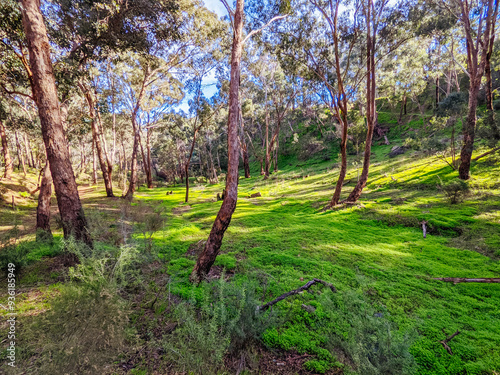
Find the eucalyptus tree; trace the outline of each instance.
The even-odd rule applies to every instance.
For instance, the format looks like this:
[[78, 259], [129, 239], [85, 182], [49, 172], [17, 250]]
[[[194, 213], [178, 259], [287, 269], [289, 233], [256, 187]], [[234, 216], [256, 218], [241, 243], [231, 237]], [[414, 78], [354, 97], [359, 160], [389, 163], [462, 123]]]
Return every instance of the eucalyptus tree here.
[[[238, 123], [240, 115], [240, 100], [239, 96], [241, 55], [244, 43], [254, 35], [259, 33], [273, 22], [285, 17], [275, 14], [287, 9], [278, 3], [272, 3], [275, 13], [269, 12], [263, 12], [263, 23], [258, 25], [258, 29], [251, 30], [243, 39], [244, 17], [244, 0], [237, 0], [234, 10], [230, 8], [226, 0], [221, 0], [227, 9], [233, 29], [233, 40], [231, 54], [231, 71], [229, 93], [229, 106], [227, 127], [228, 141], [228, 168], [226, 178], [226, 192], [223, 202], [212, 227], [210, 234], [203, 250], [200, 254], [190, 277], [192, 282], [199, 282], [207, 275], [219, 252], [224, 234], [229, 225], [237, 204], [239, 154], [238, 129]], [[266, 0], [253, 3], [260, 9], [264, 9], [269, 4]]]
[[460, 156], [461, 162], [459, 168], [459, 179], [466, 180], [470, 178], [470, 168], [476, 130], [477, 115], [478, 95], [482, 79], [486, 68], [487, 62], [491, 56], [490, 52], [495, 33], [495, 29], [498, 13], [498, 8], [499, 4], [497, 0], [452, 0], [448, 2], [441, 3], [441, 6], [446, 8], [450, 13], [458, 19], [463, 30], [465, 37], [467, 52], [467, 74], [469, 78], [469, 91], [468, 114], [463, 129], [463, 143]]
[[364, 66], [358, 63], [363, 60], [359, 43], [362, 37], [362, 26], [360, 22], [361, 1], [356, 1], [346, 8], [347, 3], [342, 0], [299, 0], [294, 6], [295, 12], [294, 17], [288, 21], [286, 31], [282, 33], [278, 55], [289, 71], [308, 79], [321, 83], [327, 95], [319, 95], [335, 117], [340, 127], [340, 152], [341, 160], [339, 176], [330, 206], [334, 206], [339, 203], [341, 192], [347, 169], [347, 141], [349, 124], [347, 114], [357, 94], [357, 88], [364, 74]]
[[42, 14], [41, 14], [38, 1], [34, 0], [21, 0], [22, 17], [29, 53], [29, 64], [32, 74], [32, 86], [34, 99], [37, 104], [47, 156], [55, 189], [65, 237], [72, 236], [93, 248], [93, 243], [88, 230], [87, 223], [80, 200], [72, 166], [70, 160], [68, 144], [64, 132], [59, 102], [51, 60], [47, 33]]

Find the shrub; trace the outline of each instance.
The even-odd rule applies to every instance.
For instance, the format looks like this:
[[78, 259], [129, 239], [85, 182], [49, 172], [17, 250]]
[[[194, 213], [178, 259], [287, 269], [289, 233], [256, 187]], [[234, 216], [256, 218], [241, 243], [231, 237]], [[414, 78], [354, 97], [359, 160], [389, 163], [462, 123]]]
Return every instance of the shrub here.
[[136, 277], [137, 250], [129, 246], [123, 246], [112, 251], [94, 249], [91, 253], [85, 245], [71, 239], [63, 242], [64, 250], [77, 255], [81, 262], [74, 268], [70, 268], [70, 282], [60, 287], [61, 293], [51, 304], [51, 308], [47, 313], [39, 315], [27, 329], [33, 338], [28, 344], [37, 349], [43, 348], [37, 357], [36, 363], [39, 374], [104, 374], [120, 353], [127, 349], [135, 336], [128, 326], [128, 305], [120, 296], [119, 289], [128, 285]]
[[20, 244], [11, 244], [4, 247], [0, 249], [0, 267], [3, 272], [7, 273], [7, 267], [9, 263], [15, 264], [16, 274], [19, 274], [20, 270], [28, 264], [27, 256], [29, 252], [29, 248]]
[[350, 357], [359, 373], [364, 375], [389, 374], [411, 374], [415, 372], [415, 361], [409, 350], [415, 339], [416, 335], [413, 331], [402, 333], [398, 331], [398, 327], [390, 321], [388, 312], [383, 308], [378, 311], [364, 300], [362, 295], [356, 292], [346, 292], [334, 295], [324, 294], [323, 308], [327, 311], [335, 311], [333, 318], [333, 326], [337, 328], [329, 333], [329, 343], [332, 348], [340, 348]]
[[153, 245], [152, 236], [164, 227], [166, 220], [163, 215], [164, 207], [159, 207], [154, 209], [149, 205], [143, 202], [139, 202], [132, 212], [132, 218], [138, 231], [142, 233], [144, 240], [145, 251], [150, 252], [152, 249]]
[[194, 293], [190, 302], [185, 302], [176, 306], [174, 316], [179, 325], [173, 333], [163, 338], [163, 343], [166, 359], [174, 364], [178, 371], [191, 371], [195, 373], [214, 374], [223, 368], [223, 360], [225, 355], [229, 353], [235, 355], [260, 338], [272, 321], [267, 314], [258, 314], [256, 309], [259, 304], [255, 294], [255, 284], [248, 282], [238, 285], [224, 281], [224, 273], [218, 281], [205, 285], [204, 295], [201, 303], [197, 304]]
[[39, 374], [102, 374], [106, 368], [115, 360], [119, 353], [126, 349], [127, 329], [128, 319], [126, 305], [113, 289], [107, 288], [102, 285], [97, 288], [73, 284], [69, 284], [61, 288], [61, 295], [54, 300], [48, 313], [42, 314], [30, 328], [38, 342], [37, 348], [42, 347], [42, 352], [37, 361]]
[[462, 180], [454, 180], [447, 183], [440, 182], [438, 186], [441, 191], [447, 196], [451, 204], [455, 204], [461, 201], [470, 194], [470, 187], [468, 183]]

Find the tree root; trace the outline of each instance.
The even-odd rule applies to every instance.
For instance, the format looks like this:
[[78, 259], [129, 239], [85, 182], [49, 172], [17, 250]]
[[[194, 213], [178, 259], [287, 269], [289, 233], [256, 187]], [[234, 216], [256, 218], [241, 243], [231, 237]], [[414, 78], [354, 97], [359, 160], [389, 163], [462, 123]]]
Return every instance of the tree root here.
[[337, 289], [330, 283], [327, 282], [320, 279], [315, 278], [304, 285], [297, 289], [288, 292], [281, 295], [275, 299], [257, 308], [257, 311], [264, 311], [278, 302], [283, 300], [290, 296], [298, 294], [303, 291], [308, 290], [313, 284], [319, 283], [330, 288], [332, 292], [336, 293]]

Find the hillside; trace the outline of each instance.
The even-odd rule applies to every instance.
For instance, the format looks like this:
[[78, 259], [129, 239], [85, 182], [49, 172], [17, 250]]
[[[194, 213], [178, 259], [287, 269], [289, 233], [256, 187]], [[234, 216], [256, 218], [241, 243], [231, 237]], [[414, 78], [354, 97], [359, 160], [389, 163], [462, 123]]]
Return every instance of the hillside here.
[[[184, 186], [140, 188], [131, 207], [119, 199], [105, 198], [102, 187], [81, 188], [84, 207], [90, 219], [94, 238], [98, 240], [95, 253], [72, 272], [73, 282], [68, 281], [67, 266], [72, 264], [62, 252], [61, 233], [57, 234], [54, 244], [35, 244], [28, 223], [32, 221], [35, 204], [21, 192], [16, 196], [17, 208], [15, 212], [5, 203], [2, 208], [2, 236], [12, 235], [13, 222], [22, 223], [13, 256], [25, 267], [18, 285], [19, 330], [22, 364], [33, 371], [39, 365], [48, 373], [63, 368], [77, 352], [57, 350], [63, 345], [79, 341], [80, 368], [93, 368], [100, 373], [160, 374], [169, 373], [230, 373], [245, 369], [246, 373], [342, 373], [493, 374], [500, 371], [500, 288], [499, 284], [449, 283], [432, 279], [442, 277], [484, 278], [500, 276], [500, 215], [498, 195], [500, 191], [500, 165], [497, 154], [482, 159], [472, 166], [471, 194], [453, 205], [441, 188], [457, 175], [442, 159], [411, 150], [392, 159], [387, 156], [394, 144], [403, 142], [395, 136], [391, 145], [376, 145], [368, 184], [358, 205], [343, 205], [325, 211], [338, 173], [334, 161], [280, 159], [281, 170], [265, 182], [254, 169], [250, 179], [240, 177], [238, 205], [208, 282], [196, 287], [187, 280], [219, 207], [215, 198], [224, 185], [197, 184], [192, 188], [190, 204], [183, 203]], [[321, 286], [312, 286], [309, 291], [283, 300], [265, 312], [255, 312], [255, 307], [301, 286], [316, 277], [334, 285], [337, 292]], [[96, 332], [111, 334], [114, 341], [96, 349], [89, 345]], [[88, 321], [67, 321], [77, 294], [79, 314], [96, 317]], [[120, 259], [121, 270], [127, 281], [107, 271], [105, 265]], [[357, 179], [357, 171], [351, 168], [343, 191], [347, 194]], [[96, 303], [95, 289], [101, 297], [116, 289], [118, 295]], [[459, 334], [446, 343], [452, 352], [448, 353], [441, 341], [458, 330]], [[21, 190], [16, 179], [13, 186], [1, 183], [4, 189]], [[427, 237], [423, 238], [421, 221], [427, 222]], [[43, 335], [34, 335], [35, 328], [46, 327]], [[6, 293], [2, 291], [1, 304], [6, 304]], [[1, 335], [5, 336], [7, 325], [3, 322]], [[50, 353], [60, 353], [49, 362]], [[248, 198], [258, 191], [262, 197]], [[2, 371], [18, 373], [4, 366]]]

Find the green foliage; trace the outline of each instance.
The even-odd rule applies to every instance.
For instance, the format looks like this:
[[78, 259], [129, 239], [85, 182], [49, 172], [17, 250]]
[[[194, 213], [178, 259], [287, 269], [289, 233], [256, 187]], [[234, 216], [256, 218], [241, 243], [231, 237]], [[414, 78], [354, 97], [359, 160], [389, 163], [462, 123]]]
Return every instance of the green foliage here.
[[382, 305], [378, 309], [368, 303], [359, 293], [348, 291], [335, 298], [325, 300], [324, 305], [326, 311], [334, 311], [333, 326], [338, 328], [330, 330], [330, 345], [340, 347], [351, 358], [360, 374], [411, 374], [416, 372], [416, 364], [413, 357], [410, 353], [410, 348], [414, 342], [417, 335], [415, 331], [400, 332], [395, 323], [391, 321], [389, 312]]
[[173, 363], [179, 371], [193, 371], [194, 373], [215, 374], [223, 368], [223, 358], [228, 352], [237, 353], [258, 340], [272, 320], [265, 314], [259, 314], [256, 310], [258, 303], [255, 294], [255, 284], [251, 282], [239, 283], [229, 283], [224, 280], [224, 274], [222, 274], [220, 280], [204, 285], [205, 291], [202, 300], [198, 302], [194, 294], [189, 302], [182, 302], [175, 307], [174, 316], [179, 325], [172, 334], [163, 338], [163, 346], [166, 358]]
[[42, 315], [29, 327], [34, 341], [29, 343], [30, 347], [39, 344], [43, 349], [36, 362], [39, 374], [91, 374], [103, 373], [116, 356], [128, 347], [127, 339], [132, 337], [127, 329], [128, 317], [127, 306], [114, 290], [101, 285], [96, 289], [93, 285], [69, 284], [61, 288], [61, 294], [51, 304], [51, 308], [48, 313]]
[[142, 233], [144, 240], [144, 244], [146, 252], [151, 252], [153, 246], [153, 242], [152, 238], [154, 234], [164, 228], [166, 221], [164, 214], [164, 207], [158, 207], [154, 208], [143, 202], [139, 202], [131, 211], [132, 218], [138, 231]]
[[28, 264], [27, 256], [29, 252], [29, 247], [17, 244], [12, 245], [7, 245], [0, 249], [0, 265], [2, 272], [7, 273], [7, 266], [11, 263], [15, 265], [16, 272], [18, 272]]
[[440, 116], [449, 117], [458, 117], [464, 115], [467, 109], [468, 99], [468, 92], [453, 92], [447, 96], [444, 100], [439, 103], [438, 108], [437, 114]]
[[104, 287], [110, 288], [125, 287], [132, 280], [136, 278], [138, 274], [137, 267], [140, 261], [138, 250], [134, 247], [129, 245], [124, 245], [118, 248], [108, 249], [95, 249], [89, 254], [88, 247], [71, 239], [64, 241], [65, 250], [76, 255], [81, 262], [74, 268], [70, 268], [69, 274], [72, 280], [77, 281], [95, 290], [99, 290]]
[[465, 181], [457, 179], [446, 183], [440, 182], [439, 187], [443, 193], [447, 196], [451, 204], [459, 203], [463, 199], [471, 194], [471, 190], [469, 184]]

